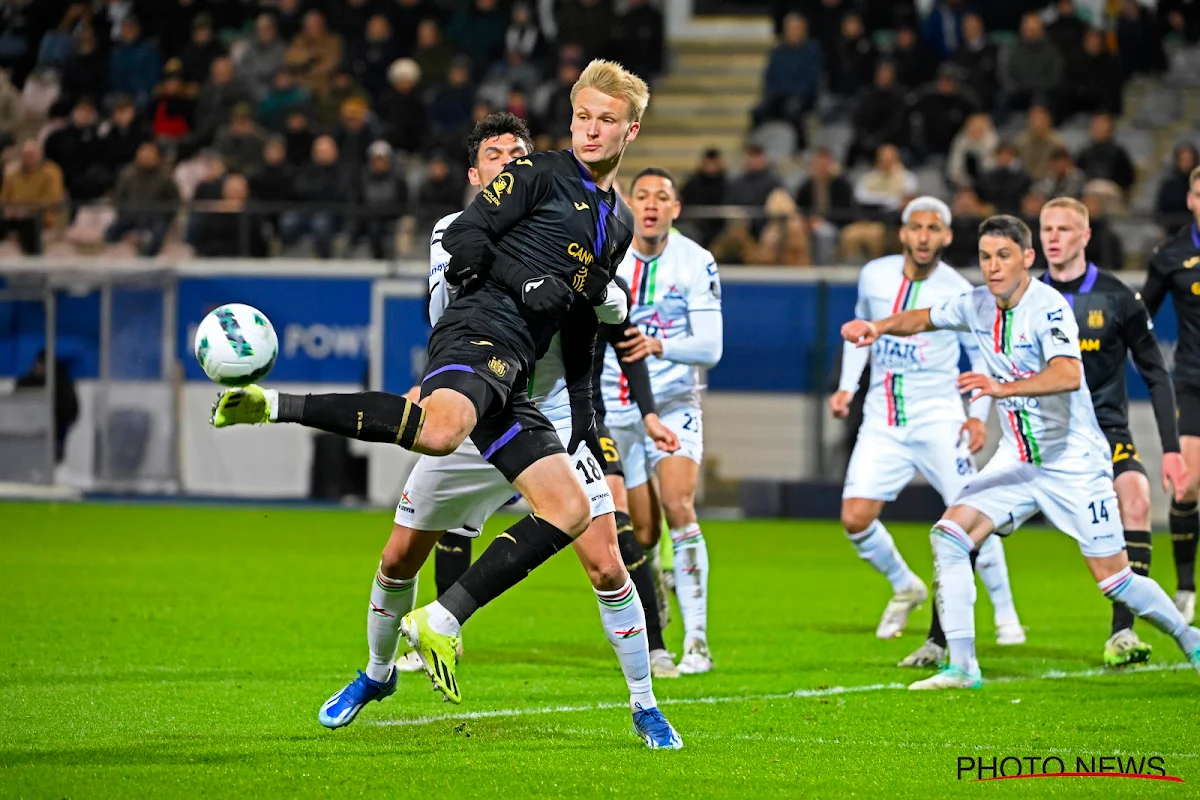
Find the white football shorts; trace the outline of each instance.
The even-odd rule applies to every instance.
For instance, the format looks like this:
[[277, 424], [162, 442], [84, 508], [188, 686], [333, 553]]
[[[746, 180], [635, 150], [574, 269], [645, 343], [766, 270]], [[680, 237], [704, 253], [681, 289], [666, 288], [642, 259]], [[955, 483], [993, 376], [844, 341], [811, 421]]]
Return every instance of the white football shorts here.
[[702, 413], [700, 407], [693, 405], [684, 405], [678, 407], [659, 411], [660, 419], [665, 426], [676, 434], [680, 441], [680, 450], [669, 454], [659, 450], [654, 441], [648, 437], [641, 419], [626, 425], [617, 426], [606, 420], [607, 425], [621, 455], [627, 489], [632, 489], [646, 483], [661, 461], [666, 457], [683, 456], [701, 464], [703, 459], [703, 446]]
[[959, 434], [964, 420], [958, 419], [898, 427], [865, 425], [861, 428], [848, 465], [842, 498], [860, 498], [890, 502], [894, 500], [919, 470], [949, 505], [975, 473], [974, 461], [968, 446], [969, 438], [965, 433]]
[[[450, 531], [468, 537], [477, 537], [487, 519], [515, 496], [515, 490], [495, 468], [483, 460], [476, 446], [468, 439], [453, 453], [443, 457], [421, 456], [409, 476], [394, 518], [396, 523], [415, 530]], [[615, 511], [615, 506], [601, 467], [582, 443], [572, 458], [573, 473], [588, 496], [594, 518]], [[570, 419], [554, 425], [564, 445], [568, 445], [571, 434]]]

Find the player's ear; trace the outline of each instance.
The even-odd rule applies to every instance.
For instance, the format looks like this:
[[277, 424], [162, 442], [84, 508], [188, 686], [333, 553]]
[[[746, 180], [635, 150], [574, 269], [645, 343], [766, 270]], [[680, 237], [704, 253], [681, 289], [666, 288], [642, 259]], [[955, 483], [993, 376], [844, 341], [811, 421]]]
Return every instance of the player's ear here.
[[634, 121], [636, 122], [631, 123], [624, 140], [626, 144], [632, 143], [636, 139], [637, 135], [640, 130], [640, 122]]
[[468, 179], [470, 185], [478, 187], [482, 185], [478, 170], [474, 167], [470, 167], [468, 171]]
[[1024, 250], [1024, 266], [1027, 270], [1031, 267], [1036, 259], [1036, 251], [1032, 248]]

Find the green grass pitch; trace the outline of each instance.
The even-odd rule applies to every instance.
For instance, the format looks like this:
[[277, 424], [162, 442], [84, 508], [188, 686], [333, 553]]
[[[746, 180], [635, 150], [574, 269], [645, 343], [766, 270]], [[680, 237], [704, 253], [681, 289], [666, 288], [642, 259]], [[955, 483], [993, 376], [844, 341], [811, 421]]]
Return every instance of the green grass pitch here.
[[[1200, 680], [1167, 638], [1139, 622], [1160, 669], [1124, 674], [1093, 673], [1108, 633], [1109, 611], [1068, 537], [1024, 530], [1007, 542], [1017, 605], [1030, 636], [1023, 648], [997, 648], [983, 588], [977, 617], [986, 685], [978, 692], [910, 693], [897, 688], [921, 675], [893, 665], [921, 640], [929, 609], [918, 612], [904, 638], [880, 643], [872, 632], [889, 594], [885, 583], [857, 559], [835, 523], [711, 521], [704, 525], [713, 563], [709, 631], [717, 668], [711, 675], [656, 682], [656, 694], [686, 742], [682, 752], [646, 751], [631, 731], [622, 676], [600, 628], [591, 590], [572, 553], [561, 554], [469, 622], [459, 677], [465, 700], [458, 708], [441, 702], [424, 676], [403, 676], [396, 696], [366, 708], [351, 727], [327, 732], [315, 720], [320, 704], [366, 663], [365, 618], [370, 581], [391, 522], [387, 513], [171, 506], [0, 504], [0, 796], [33, 798], [354, 796], [385, 797], [999, 797], [1196, 796], [1200, 780]], [[972, 783], [957, 777], [957, 757], [1054, 756], [1074, 767], [1075, 756], [1159, 756], [1183, 784], [1146, 780], [1074, 779]], [[926, 580], [931, 574], [927, 528], [896, 525], [900, 550]], [[1159, 538], [1156, 572], [1173, 589], [1169, 543]], [[433, 598], [432, 564], [422, 575], [421, 600]], [[674, 621], [667, 643], [678, 649], [681, 631]]]

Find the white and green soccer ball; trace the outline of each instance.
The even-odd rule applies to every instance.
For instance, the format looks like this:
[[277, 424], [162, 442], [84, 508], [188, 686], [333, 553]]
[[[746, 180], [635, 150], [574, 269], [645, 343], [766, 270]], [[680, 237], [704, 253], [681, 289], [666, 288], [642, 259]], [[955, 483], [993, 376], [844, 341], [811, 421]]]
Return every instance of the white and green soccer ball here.
[[264, 314], [251, 306], [240, 304], [227, 304], [214, 309], [201, 322], [196, 333], [194, 345], [197, 361], [210, 379], [224, 386], [244, 386], [262, 380], [274, 366], [278, 352], [278, 338], [272, 325]]

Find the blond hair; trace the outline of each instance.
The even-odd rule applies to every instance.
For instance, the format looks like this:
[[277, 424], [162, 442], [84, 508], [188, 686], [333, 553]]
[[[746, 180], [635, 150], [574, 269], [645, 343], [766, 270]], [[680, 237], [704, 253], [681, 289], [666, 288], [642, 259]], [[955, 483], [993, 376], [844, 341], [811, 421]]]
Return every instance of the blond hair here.
[[570, 98], [573, 106], [578, 95], [583, 89], [593, 89], [603, 94], [626, 102], [629, 106], [629, 121], [640, 122], [649, 102], [650, 90], [645, 81], [615, 62], [601, 59], [597, 59], [590, 62], [572, 88]]
[[1071, 197], [1057, 197], [1048, 201], [1042, 208], [1038, 218], [1041, 218], [1049, 210], [1055, 208], [1064, 208], [1075, 212], [1081, 217], [1084, 228], [1090, 227], [1090, 221], [1088, 209], [1081, 201]]

